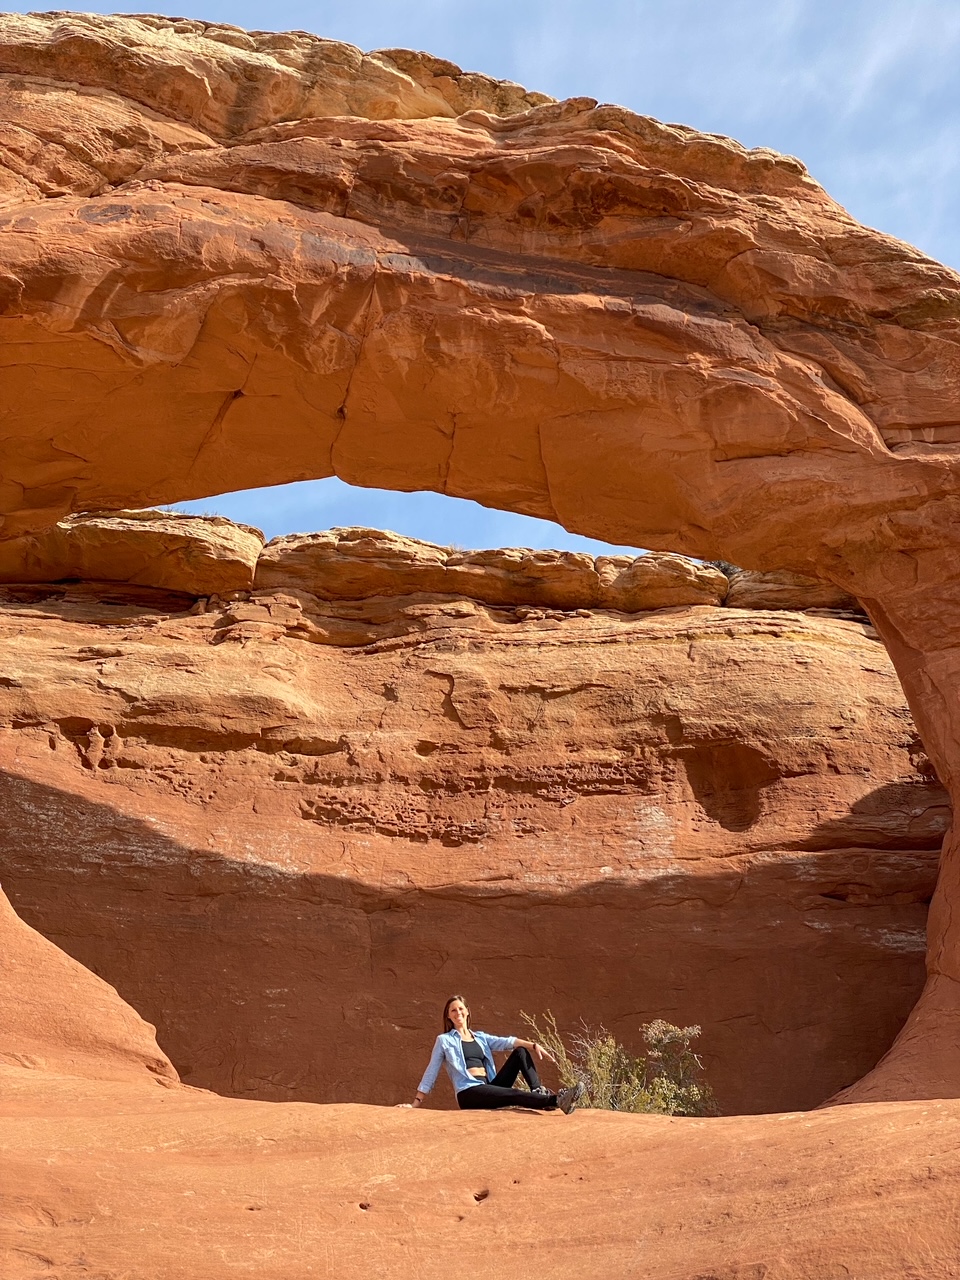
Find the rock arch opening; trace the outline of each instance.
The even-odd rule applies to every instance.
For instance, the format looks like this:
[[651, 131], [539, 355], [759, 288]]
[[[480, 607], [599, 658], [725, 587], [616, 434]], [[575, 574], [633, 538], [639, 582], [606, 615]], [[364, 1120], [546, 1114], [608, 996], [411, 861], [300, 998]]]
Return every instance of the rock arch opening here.
[[384, 531], [442, 546], [481, 549], [510, 547], [581, 552], [593, 555], [638, 555], [640, 548], [618, 546], [572, 534], [554, 522], [485, 507], [473, 501], [432, 492], [371, 489], [348, 485], [333, 476], [323, 480], [294, 482], [269, 488], [211, 495], [207, 498], [173, 505], [172, 510], [195, 515], [215, 514], [261, 529], [268, 541], [274, 537], [337, 527], [366, 528]]

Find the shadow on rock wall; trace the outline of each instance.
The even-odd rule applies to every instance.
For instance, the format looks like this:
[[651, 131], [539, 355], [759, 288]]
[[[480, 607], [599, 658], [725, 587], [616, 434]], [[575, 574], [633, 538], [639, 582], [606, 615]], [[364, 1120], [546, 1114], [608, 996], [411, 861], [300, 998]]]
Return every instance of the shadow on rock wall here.
[[743, 742], [730, 740], [696, 742], [678, 750], [694, 797], [705, 813], [727, 831], [742, 832], [753, 826], [761, 815], [763, 788], [780, 780], [782, 774], [759, 750]]
[[[639, 1024], [658, 1015], [679, 1023], [701, 1022], [708, 1073], [727, 1112], [810, 1107], [867, 1071], [888, 1047], [922, 987], [926, 908], [936, 875], [936, 849], [777, 854], [722, 862], [677, 864], [676, 874], [599, 881], [566, 893], [487, 879], [435, 889], [385, 888], [342, 875], [294, 874], [180, 844], [149, 824], [48, 786], [3, 773], [0, 778], [3, 883], [21, 917], [102, 977], [158, 1029], [158, 1039], [188, 1083], [239, 1096], [284, 1100], [392, 1102], [411, 1095], [437, 1030], [438, 1008], [452, 989], [468, 993], [479, 1025], [506, 1032], [519, 1028], [519, 1012], [553, 1010], [563, 1025], [602, 1022], [639, 1050]], [[444, 1105], [451, 1103], [445, 1084], [435, 1096]]]
[[949, 826], [951, 813], [948, 796], [929, 763], [925, 761], [928, 772], [925, 782], [891, 782], [877, 788], [852, 804], [847, 815], [841, 818], [820, 822], [803, 845], [804, 849], [817, 850], [853, 848], [868, 843], [871, 849], [902, 849], [907, 848], [938, 849]]

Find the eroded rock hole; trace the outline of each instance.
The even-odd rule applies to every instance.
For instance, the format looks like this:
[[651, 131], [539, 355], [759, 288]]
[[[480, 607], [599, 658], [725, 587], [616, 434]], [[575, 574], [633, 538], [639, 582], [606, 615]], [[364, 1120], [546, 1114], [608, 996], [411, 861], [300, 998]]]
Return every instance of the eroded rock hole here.
[[781, 773], [761, 750], [738, 741], [706, 741], [687, 744], [678, 752], [695, 798], [706, 814], [727, 831], [742, 832], [753, 826], [760, 817], [764, 790], [780, 779]]
[[[282, 538], [270, 544], [225, 520], [141, 514], [129, 522], [83, 516], [58, 532], [60, 560], [75, 555], [100, 575], [139, 546], [142, 583], [0, 590], [0, 630], [9, 726], [40, 774], [5, 777], [4, 879], [24, 917], [106, 978], [160, 1030], [160, 1038], [189, 1082], [249, 1098], [391, 1101], [417, 1071], [428, 1023], [411, 993], [452, 956], [470, 981], [501, 992], [507, 1019], [527, 1004], [528, 972], [549, 980], [561, 1018], [596, 1007], [627, 1044], [653, 1016], [704, 1024], [704, 1060], [726, 1111], [809, 1106], [862, 1072], [885, 1048], [922, 981], [923, 927], [947, 811], [879, 644], [862, 614], [799, 583], [734, 578], [676, 555], [635, 559], [539, 551], [460, 552], [362, 528]], [[364, 1063], [371, 1035], [395, 1042], [394, 1076], [340, 1074], [322, 1046], [336, 1041]], [[39, 659], [28, 716], [18, 655], [27, 636]], [[306, 1038], [321, 1047], [306, 1065], [296, 1047]], [[769, 983], [789, 953], [789, 983]], [[838, 998], [836, 974], [853, 974]]]

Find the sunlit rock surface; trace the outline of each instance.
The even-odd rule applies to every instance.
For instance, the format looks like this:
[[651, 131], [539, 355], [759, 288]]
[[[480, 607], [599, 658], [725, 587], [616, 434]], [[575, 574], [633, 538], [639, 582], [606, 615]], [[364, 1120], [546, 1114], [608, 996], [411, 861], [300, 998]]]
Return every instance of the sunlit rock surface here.
[[73, 516], [37, 533], [0, 541], [0, 585], [71, 581], [104, 582], [159, 588], [194, 597], [250, 589], [264, 540], [259, 531], [219, 517], [189, 518], [157, 512], [136, 512]]
[[621, 555], [593, 556], [584, 553], [514, 548], [465, 552], [375, 530], [351, 528], [274, 538], [257, 561], [256, 587], [301, 587], [322, 599], [353, 599], [421, 593], [452, 594], [494, 605], [529, 605], [571, 609], [596, 607], [631, 612], [681, 605], [722, 604], [728, 592], [728, 579], [719, 569], [676, 555], [657, 553], [637, 557]]

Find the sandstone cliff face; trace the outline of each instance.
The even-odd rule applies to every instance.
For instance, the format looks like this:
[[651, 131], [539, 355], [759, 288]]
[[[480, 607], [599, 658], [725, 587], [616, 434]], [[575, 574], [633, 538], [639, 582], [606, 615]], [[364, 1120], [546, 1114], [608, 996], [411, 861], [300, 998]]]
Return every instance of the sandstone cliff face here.
[[[793, 160], [579, 99], [558, 104], [417, 54], [361, 52], [296, 34], [273, 36], [175, 19], [13, 14], [0, 16], [0, 299], [3, 538], [41, 533], [72, 512], [127, 508], [326, 474], [373, 486], [432, 489], [547, 518], [610, 541], [824, 579], [863, 603], [892, 657], [934, 765], [952, 793], [960, 787], [957, 398], [960, 381], [960, 278], [906, 246], [856, 224]], [[766, 985], [735, 1004], [736, 981], [718, 984], [713, 1042], [725, 1053], [782, 980], [786, 940], [793, 1007], [815, 1010], [793, 1029], [765, 1021], [754, 1047], [791, 1041], [798, 1092], [829, 1083], [810, 1064], [830, 994], [877, 934], [907, 962], [919, 928], [917, 868], [938, 837], [909, 800], [927, 785], [880, 727], [892, 705], [873, 693], [857, 711], [857, 765], [834, 724], [788, 694], [797, 652], [814, 668], [840, 647], [840, 696], [884, 682], [859, 625], [711, 608], [638, 629], [627, 687], [606, 613], [569, 621], [553, 604], [504, 622], [501, 602], [415, 596], [321, 601], [301, 587], [201, 605], [130, 576], [122, 583], [8, 587], [10, 663], [37, 654], [5, 684], [13, 876], [32, 911], [105, 966], [135, 958], [160, 877], [169, 981], [127, 965], [133, 987], [171, 992], [180, 1010], [203, 1004], [205, 975], [244, 932], [251, 883], [283, 885], [284, 919], [263, 934], [305, 943], [264, 948], [260, 1024], [277, 1014], [269, 1060], [242, 1028], [231, 1043], [221, 998], [204, 1047], [197, 1015], [183, 1038], [209, 1077], [229, 1071], [238, 1091], [289, 1095], [330, 1086], [329, 1060], [281, 1068], [290, 969], [314, 974], [318, 937], [358, 972], [375, 945], [385, 992], [336, 1026], [343, 1044], [364, 1043], [375, 1026], [419, 1027], [396, 996], [412, 972], [448, 986], [451, 954], [422, 944], [425, 902], [475, 957], [459, 975], [490, 990], [490, 919], [448, 913], [448, 903], [517, 904], [529, 952], [504, 928], [496, 988], [508, 1001], [515, 971], [599, 937], [612, 992], [616, 962], [642, 953], [630, 892], [694, 912], [690, 948], [668, 958], [681, 1015], [688, 953], [744, 903]], [[938, 1124], [946, 1108], [842, 1109], [812, 1120], [669, 1128], [663, 1144], [576, 1143], [582, 1180], [600, 1170], [589, 1238], [615, 1242], [601, 1264], [611, 1275], [637, 1266], [637, 1240], [656, 1240], [651, 1276], [695, 1267], [731, 1275], [954, 1275], [955, 1166]], [[18, 1272], [82, 1265], [88, 1243], [105, 1269], [129, 1270], [131, 1236], [110, 1225], [92, 1186], [140, 1242], [201, 1261], [205, 1278], [250, 1263], [249, 1202], [231, 1218], [222, 1167], [211, 1176], [206, 1111], [187, 1137], [135, 1094], [141, 1149], [126, 1160], [108, 1124], [88, 1120], [107, 1095], [29, 1080], [16, 1124]], [[476, 1173], [478, 1144], [438, 1127], [446, 1166], [435, 1196], [398, 1194], [358, 1240], [352, 1177], [374, 1177], [363, 1153], [393, 1141], [407, 1179], [423, 1167], [424, 1129], [404, 1149], [400, 1119], [367, 1131], [352, 1110], [339, 1131], [332, 1209], [305, 1255], [387, 1272], [397, 1260], [427, 1276], [443, 1230], [490, 1231], [450, 1207]], [[891, 1053], [846, 1099], [954, 1097], [960, 1090], [960, 857], [951, 837], [930, 915], [927, 989]], [[553, 1275], [582, 1274], [583, 1257], [555, 1178], [499, 1221]], [[303, 1241], [303, 1163], [295, 1157], [263, 1273], [289, 1274], [289, 1240]], [[681, 816], [670, 859], [651, 832], [634, 760], [656, 760], [655, 785]], [[860, 1070], [879, 991], [872, 951], [855, 1050], [825, 1030], [828, 1059]], [[587, 884], [600, 911], [567, 942], [540, 904], [576, 902]], [[241, 1107], [226, 1160], [247, 1166], [267, 1123]], [[447, 795], [478, 777], [498, 807], [455, 820]], [[689, 677], [704, 654], [719, 706], [737, 706], [735, 724], [702, 710]], [[69, 1105], [83, 1112], [69, 1186], [53, 1181]], [[742, 642], [769, 664], [762, 695], [725, 656]], [[602, 635], [589, 661], [573, 661], [552, 628]], [[287, 653], [309, 652], [349, 666], [316, 683]], [[506, 1188], [503, 1128], [489, 1115], [491, 1184]], [[589, 855], [556, 843], [579, 809], [589, 818]], [[398, 797], [402, 831], [385, 830], [369, 780]], [[529, 1167], [560, 1171], [570, 1146], [530, 1148]], [[314, 1110], [286, 1140], [324, 1148]], [[289, 795], [316, 786], [319, 805], [291, 818]], [[573, 803], [550, 805], [557, 777], [572, 780]], [[863, 1149], [875, 1151], [889, 1183], [864, 1174]], [[812, 986], [802, 938], [826, 962]], [[488, 1213], [489, 1184], [472, 1192], [466, 1210]], [[535, 623], [537, 642], [524, 647], [500, 642]], [[183, 913], [179, 950], [170, 946], [171, 903]], [[776, 799], [788, 815], [782, 840], [766, 805]], [[781, 886], [790, 866], [815, 904]], [[584, 741], [563, 721], [571, 705], [585, 724]], [[845, 919], [839, 963], [829, 922]], [[115, 878], [103, 850], [120, 849]]]
[[[955, 1102], [835, 1108], [808, 1115], [730, 1118], [705, 1122], [582, 1111], [575, 1115], [442, 1114], [357, 1106], [283, 1106], [226, 1099], [180, 1085], [143, 1023], [107, 986], [21, 923], [0, 898], [0, 1151], [0, 1269], [5, 1277], [67, 1274], [95, 1266], [104, 1276], [130, 1272], [225, 1280], [246, 1269], [280, 1280], [314, 1267], [359, 1280], [377, 1271], [441, 1279], [450, 1265], [435, 1239], [450, 1231], [497, 1276], [514, 1270], [519, 1248], [539, 1275], [574, 1280], [583, 1274], [585, 1224], [593, 1234], [589, 1264], [612, 1276], [635, 1273], [638, 1253], [651, 1280], [669, 1280], [693, 1266], [728, 1275], [762, 1274], [772, 1262], [785, 1280], [859, 1269], [877, 1280], [903, 1280], [921, 1256], [925, 1277], [950, 1277], [956, 1250], [952, 1211], [960, 1182], [955, 1137], [960, 1110]], [[642, 1197], [634, 1193], [637, 1164], [644, 1168]]]
[[721, 604], [729, 589], [726, 576], [715, 567], [698, 564], [683, 556], [655, 553], [639, 557], [621, 555], [593, 557], [588, 554], [516, 548], [478, 551], [458, 551], [379, 531], [355, 528], [330, 530], [319, 534], [286, 536], [272, 540], [257, 561], [255, 583], [262, 588], [299, 586], [322, 599], [356, 599], [427, 592], [456, 595], [491, 604], [541, 606], [568, 609], [599, 607], [628, 613], [677, 605]]
[[[468, 988], [488, 1024], [517, 1026], [521, 1009], [604, 1023], [639, 1048], [639, 1023], [655, 1016], [702, 1023], [709, 1069], [725, 1109], [751, 1111], [816, 1104], [873, 1064], [905, 1016], [921, 982], [925, 916], [947, 812], [883, 649], [862, 617], [720, 608], [726, 577], [680, 557], [602, 558], [552, 552], [458, 552], [364, 529], [274, 540], [248, 570], [251, 589], [195, 600], [184, 591], [211, 536], [207, 522], [178, 516], [118, 518], [112, 538], [172, 548], [163, 592], [102, 583], [10, 584], [0, 590], [0, 753], [4, 809], [3, 878], [25, 918], [111, 982], [158, 1027], [161, 1041], [188, 1082], [250, 1097], [393, 1101], [417, 1082], [447, 988]], [[642, 613], [588, 606], [602, 595], [659, 605]], [[237, 542], [223, 521], [212, 530], [225, 547]], [[385, 1061], [368, 1051], [372, 1041], [390, 1045]], [[85, 546], [83, 522], [68, 527]]]
[[36, 534], [0, 542], [0, 583], [16, 584], [71, 581], [110, 582], [166, 589], [193, 597], [250, 589], [264, 539], [260, 531], [234, 523], [222, 517], [190, 517], [132, 510], [132, 512], [74, 516]]
[[[583, 1275], [583, 1228], [591, 1230], [590, 1265], [611, 1276], [635, 1273], [638, 1253], [651, 1280], [669, 1280], [694, 1266], [714, 1274], [762, 1275], [772, 1264], [785, 1280], [835, 1273], [838, 1267], [882, 1280], [903, 1280], [922, 1258], [924, 1276], [949, 1278], [957, 1250], [952, 1211], [960, 1184], [955, 1137], [959, 1109], [956, 1102], [834, 1108], [819, 1113], [700, 1121], [580, 1111], [577, 1115], [441, 1114], [355, 1106], [285, 1106], [230, 1100], [180, 1086], [144, 1024], [108, 987], [18, 920], [0, 899], [0, 1022], [0, 1222], [0, 1268], [5, 1276], [24, 1278], [97, 1267], [104, 1276], [128, 1271], [225, 1280], [244, 1269], [281, 1280], [315, 1265], [344, 1277], [414, 1274], [441, 1280], [450, 1262], [435, 1240], [449, 1230], [497, 1276], [512, 1271], [519, 1248], [538, 1274], [565, 1280]], [[638, 1163], [644, 1169], [642, 1197], [634, 1193]]]
[[847, 593], [829, 583], [794, 574], [783, 572], [760, 573], [740, 570], [732, 575], [725, 601], [729, 606], [737, 608], [855, 610], [859, 609], [858, 602]]

